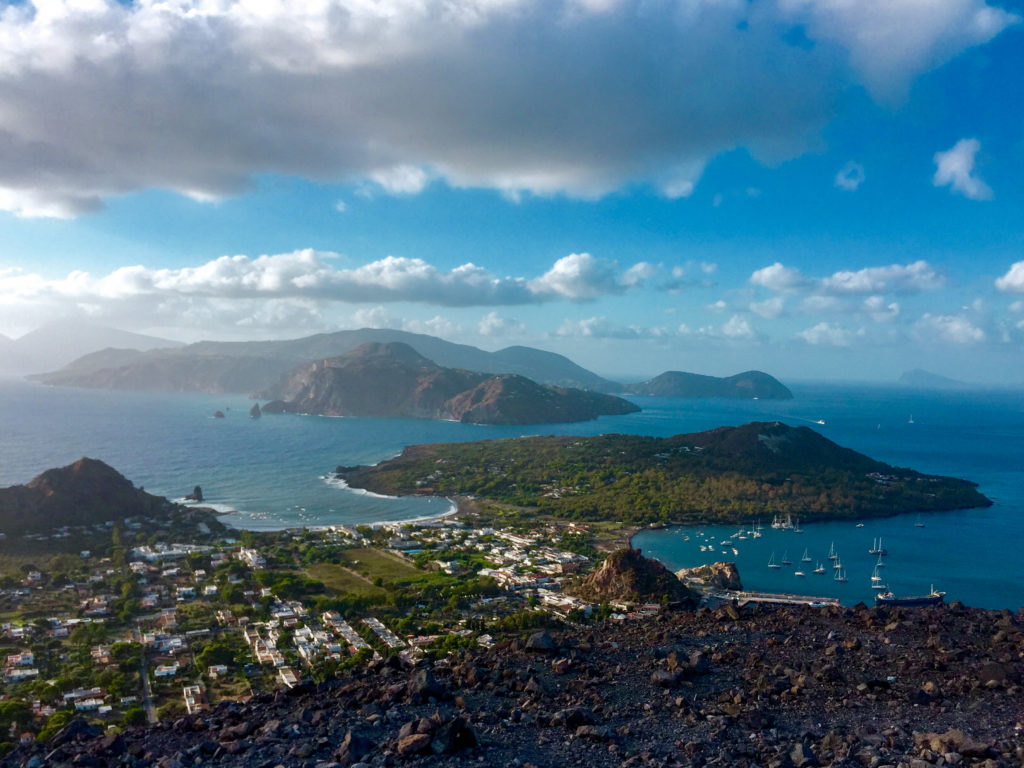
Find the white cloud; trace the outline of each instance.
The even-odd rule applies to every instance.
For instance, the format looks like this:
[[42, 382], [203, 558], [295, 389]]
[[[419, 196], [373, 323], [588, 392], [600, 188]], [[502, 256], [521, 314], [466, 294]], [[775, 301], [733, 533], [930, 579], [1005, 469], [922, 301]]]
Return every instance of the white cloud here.
[[750, 304], [750, 310], [763, 317], [770, 319], [779, 317], [783, 312], [785, 300], [782, 296], [776, 296], [760, 302], [754, 302]]
[[[94, 211], [108, 198], [150, 188], [171, 189], [201, 201], [241, 194], [257, 175], [270, 173], [336, 182], [369, 182], [392, 194], [415, 194], [436, 178], [456, 187], [486, 187], [508, 193], [567, 194], [591, 199], [639, 182], [671, 198], [689, 195], [712, 157], [739, 147], [769, 162], [798, 155], [817, 142], [840, 94], [861, 82], [883, 99], [967, 48], [984, 43], [1018, 19], [980, 0], [792, 0], [653, 3], [643, 0], [190, 0], [127, 2], [112, 0], [31, 0], [5, 5], [0, 13], [0, 208], [25, 216], [72, 216]], [[814, 45], [790, 46], [779, 31], [802, 28]]]
[[798, 336], [810, 344], [818, 346], [830, 346], [845, 347], [850, 346], [854, 337], [853, 333], [839, 326], [826, 322], [821, 322], [812, 327], [799, 332]]
[[411, 195], [420, 193], [426, 186], [429, 180], [427, 172], [418, 166], [404, 164], [374, 171], [369, 174], [370, 179], [380, 186], [386, 192], [393, 195]]
[[1009, 309], [1011, 312], [1018, 313], [1024, 312], [1024, 301], [1018, 300], [1009, 305]]
[[961, 139], [950, 149], [944, 152], [937, 152], [934, 156], [936, 170], [933, 179], [933, 186], [950, 186], [952, 190], [972, 200], [989, 200], [993, 198], [993, 191], [975, 172], [975, 157], [980, 148], [980, 142], [975, 139]]
[[347, 209], [347, 204], [342, 200], [337, 200], [334, 205], [335, 210], [340, 213], [344, 213]]
[[358, 328], [387, 328], [396, 326], [396, 320], [384, 306], [378, 306], [371, 308], [362, 308], [352, 313], [351, 320], [354, 326]]
[[913, 293], [941, 288], [945, 283], [945, 278], [926, 261], [920, 260], [906, 265], [897, 264], [881, 267], [870, 267], [855, 271], [846, 270], [837, 272], [821, 281], [821, 288], [825, 293], [836, 294], [897, 293]]
[[800, 311], [806, 314], [814, 314], [826, 312], [835, 313], [848, 311], [849, 308], [846, 302], [840, 300], [832, 296], [816, 295], [812, 295], [803, 299], [800, 303]]
[[711, 262], [701, 262], [699, 266], [702, 272], [708, 275], [712, 274], [716, 272], [718, 268], [718, 264]]
[[[234, 326], [263, 323], [271, 309], [282, 316], [295, 307], [295, 320], [303, 329], [322, 322], [321, 312], [329, 305], [408, 302], [450, 307], [486, 307], [524, 305], [560, 301], [586, 301], [626, 291], [647, 271], [642, 268], [620, 279], [616, 262], [596, 259], [587, 254], [574, 254], [557, 261], [549, 271], [537, 279], [515, 276], [499, 277], [469, 262], [445, 272], [420, 259], [389, 257], [355, 267], [338, 267], [339, 255], [307, 249], [288, 253], [257, 256], [224, 256], [195, 267], [154, 269], [138, 265], [122, 267], [100, 276], [77, 270], [56, 281], [19, 269], [0, 270], [0, 326], [22, 327], [33, 317], [40, 323], [78, 311], [98, 312], [106, 318], [127, 318], [131, 327], [168, 322], [179, 312], [185, 325]], [[357, 324], [377, 327], [395, 324], [385, 309], [363, 307], [351, 316]]]
[[757, 334], [746, 319], [738, 315], [734, 315], [722, 326], [721, 331], [724, 336], [731, 339], [742, 340], [754, 339]]
[[928, 71], [948, 61], [968, 47], [986, 42], [1010, 25], [1018, 23], [1019, 17], [975, 0], [919, 0], [902, 2], [890, 0], [780, 0], [781, 7], [803, 15], [811, 40], [833, 40], [845, 51], [850, 63], [875, 97], [895, 103], [904, 97], [914, 74]]
[[512, 335], [520, 335], [526, 332], [526, 326], [513, 318], [505, 318], [500, 316], [495, 310], [481, 317], [477, 327], [478, 333], [482, 336], [498, 337]]
[[624, 292], [626, 285], [617, 278], [617, 262], [595, 258], [588, 253], [576, 254], [574, 253], [559, 259], [546, 274], [529, 282], [529, 289], [535, 296], [549, 296], [578, 301], [590, 300], [604, 295]]
[[724, 312], [729, 308], [727, 303], [724, 300], [720, 299], [711, 304], [707, 305], [707, 309], [711, 311], [718, 312]]
[[974, 344], [984, 341], [986, 337], [985, 332], [976, 326], [968, 319], [960, 315], [934, 315], [926, 312], [914, 325], [913, 330], [915, 337], [922, 341], [929, 342], [943, 342], [964, 345]]
[[853, 161], [849, 161], [837, 173], [834, 180], [834, 185], [838, 188], [848, 191], [856, 191], [866, 178], [863, 166]]
[[1010, 293], [1024, 293], [1024, 261], [1020, 261], [1013, 264], [1009, 269], [1006, 274], [996, 279], [995, 285], [999, 291]]
[[622, 284], [629, 286], [636, 286], [643, 285], [657, 275], [660, 271], [657, 266], [647, 262], [639, 262], [628, 269], [627, 269], [622, 278]]
[[672, 335], [670, 330], [660, 327], [628, 326], [617, 326], [610, 323], [606, 317], [600, 316], [595, 316], [579, 320], [564, 320], [556, 332], [557, 336], [608, 339], [630, 339], [661, 338]]
[[407, 320], [402, 323], [402, 329], [410, 332], [426, 334], [444, 338], [460, 335], [463, 330], [461, 326], [439, 315], [437, 315], [427, 320]]
[[863, 309], [871, 318], [877, 322], [889, 322], [894, 320], [900, 315], [900, 305], [896, 302], [892, 302], [886, 303], [885, 299], [881, 296], [870, 296], [863, 301]]
[[755, 285], [759, 285], [774, 291], [787, 291], [799, 288], [806, 284], [806, 280], [798, 269], [787, 267], [778, 261], [771, 265], [755, 271], [750, 278], [750, 282]]

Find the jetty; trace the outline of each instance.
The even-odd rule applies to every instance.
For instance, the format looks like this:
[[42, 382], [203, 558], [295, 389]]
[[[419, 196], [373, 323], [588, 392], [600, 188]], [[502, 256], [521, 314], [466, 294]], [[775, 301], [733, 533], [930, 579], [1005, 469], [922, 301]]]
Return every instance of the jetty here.
[[814, 607], [839, 606], [840, 602], [838, 598], [813, 596], [787, 593], [775, 593], [741, 590], [708, 589], [704, 591], [704, 598], [702, 602], [713, 605], [735, 601], [742, 606], [749, 603], [763, 603], [797, 605], [806, 605]]

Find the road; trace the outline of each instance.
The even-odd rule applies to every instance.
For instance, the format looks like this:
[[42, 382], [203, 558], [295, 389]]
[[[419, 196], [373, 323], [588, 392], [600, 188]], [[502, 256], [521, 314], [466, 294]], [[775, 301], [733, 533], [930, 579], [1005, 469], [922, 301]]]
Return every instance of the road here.
[[[148, 723], [153, 724], [157, 722], [157, 718], [155, 708], [152, 701], [152, 697], [147, 667], [147, 656], [144, 647], [140, 661], [140, 677], [142, 684], [143, 704], [146, 717]], [[142, 644], [142, 638], [140, 626], [137, 620], [133, 627], [133, 635], [136, 642]]]

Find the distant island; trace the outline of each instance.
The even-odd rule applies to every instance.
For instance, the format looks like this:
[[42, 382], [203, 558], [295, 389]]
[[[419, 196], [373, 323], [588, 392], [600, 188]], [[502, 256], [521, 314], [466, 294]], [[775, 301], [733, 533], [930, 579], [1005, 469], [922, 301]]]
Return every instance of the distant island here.
[[888, 465], [840, 446], [808, 428], [775, 423], [759, 422], [666, 438], [613, 434], [590, 437], [554, 436], [448, 444], [410, 445], [397, 457], [374, 466], [337, 467], [337, 475], [353, 487], [389, 494], [471, 495], [574, 520], [612, 520], [640, 524], [678, 521], [737, 522], [791, 515], [803, 521], [895, 515], [910, 511], [931, 511], [988, 506], [992, 504], [970, 481], [930, 475]]
[[717, 377], [677, 371], [667, 371], [652, 379], [626, 386], [625, 392], [629, 394], [665, 397], [695, 398], [776, 399], [791, 399], [793, 396], [791, 391], [774, 377], [760, 371], [753, 370], [727, 377]]
[[918, 389], [938, 389], [942, 390], [963, 389], [973, 388], [971, 384], [922, 369], [916, 368], [901, 374], [897, 382], [902, 386]]
[[278, 398], [263, 407], [262, 413], [298, 413], [333, 416], [442, 419], [481, 424], [529, 424], [585, 421], [604, 415], [618, 415], [640, 411], [639, 407], [623, 398], [578, 389], [544, 386], [516, 374], [491, 375], [438, 366], [404, 343], [366, 344], [342, 356], [327, 359], [295, 369], [264, 395]]
[[403, 343], [438, 366], [493, 375], [512, 374], [546, 386], [585, 390], [605, 394], [630, 394], [675, 397], [788, 398], [793, 394], [772, 376], [755, 370], [723, 378], [669, 370], [646, 382], [624, 384], [601, 377], [560, 354], [524, 346], [513, 346], [492, 352], [426, 335], [391, 329], [363, 329], [319, 334], [299, 339], [239, 342], [200, 342], [184, 346], [143, 351], [119, 347], [98, 349], [82, 356], [62, 368], [28, 377], [49, 385], [120, 390], [264, 394], [275, 389], [294, 369], [322, 360], [345, 355], [365, 344]]

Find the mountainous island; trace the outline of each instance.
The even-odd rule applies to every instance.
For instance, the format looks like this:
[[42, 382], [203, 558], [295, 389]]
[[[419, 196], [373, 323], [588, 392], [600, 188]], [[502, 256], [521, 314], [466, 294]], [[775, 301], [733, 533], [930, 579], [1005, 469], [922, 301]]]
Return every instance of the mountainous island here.
[[535, 509], [554, 516], [580, 520], [618, 520], [630, 523], [660, 523], [684, 520], [734, 522], [791, 514], [803, 521], [892, 515], [910, 511], [932, 511], [992, 505], [970, 481], [924, 474], [885, 464], [834, 443], [813, 430], [779, 423], [757, 422], [665, 438], [612, 434], [591, 437], [553, 436], [448, 444], [410, 445], [399, 456], [374, 466], [338, 467], [337, 472], [350, 486], [390, 494], [469, 495]]
[[941, 390], [959, 390], [970, 389], [971, 385], [965, 382], [922, 369], [918, 368], [903, 372], [897, 381], [900, 386], [918, 389]]
[[789, 389], [775, 378], [763, 372], [753, 370], [726, 377], [717, 377], [677, 371], [667, 371], [647, 381], [626, 385], [624, 392], [629, 394], [665, 397], [694, 398], [709, 398], [714, 397], [740, 399], [790, 399], [794, 396]]
[[104, 462], [89, 458], [82, 458], [67, 466], [47, 470], [27, 483], [0, 489], [0, 530], [7, 535], [52, 529], [63, 526], [89, 525], [139, 516], [163, 518], [177, 507], [165, 498], [147, 493]]
[[52, 385], [108, 389], [256, 393], [270, 389], [284, 376], [297, 367], [318, 360], [344, 355], [367, 343], [404, 343], [439, 366], [493, 374], [516, 374], [543, 384], [609, 393], [622, 391], [621, 385], [598, 376], [559, 354], [529, 347], [515, 346], [492, 352], [426, 335], [390, 329], [362, 329], [314, 335], [298, 339], [242, 342], [200, 342], [178, 348], [141, 351], [126, 349], [104, 349], [85, 356], [60, 369], [31, 378]]
[[584, 421], [603, 415], [618, 415], [641, 410], [623, 398], [578, 389], [544, 386], [516, 374], [491, 375], [439, 366], [402, 342], [366, 344], [344, 355], [296, 368], [263, 395], [277, 398], [263, 407], [263, 413], [298, 413], [334, 416], [443, 419], [482, 424], [526, 424]]

